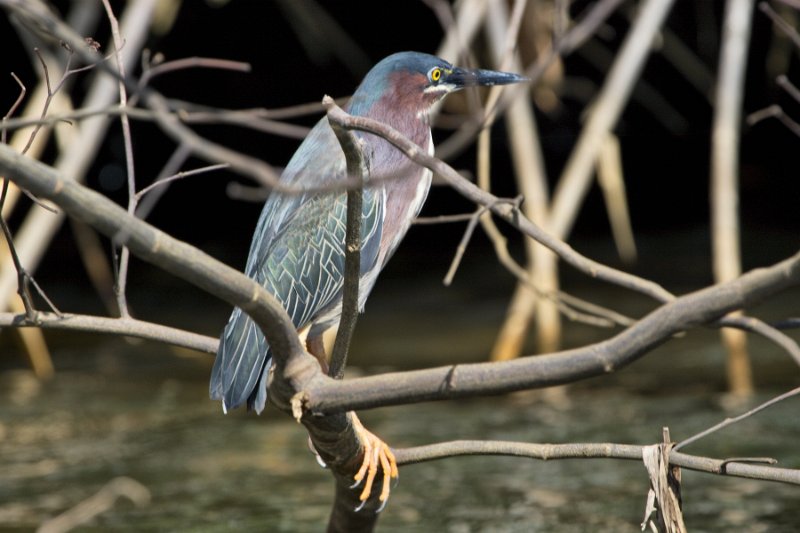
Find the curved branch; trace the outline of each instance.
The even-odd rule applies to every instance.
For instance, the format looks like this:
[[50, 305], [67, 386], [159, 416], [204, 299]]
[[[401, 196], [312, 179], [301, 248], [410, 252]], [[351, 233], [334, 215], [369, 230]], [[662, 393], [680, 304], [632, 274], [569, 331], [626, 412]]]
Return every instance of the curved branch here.
[[[591, 277], [642, 293], [662, 303], [673, 301], [675, 296], [655, 282], [603, 265], [576, 252], [571, 246], [545, 231], [522, 214], [517, 206], [502, 202], [495, 196], [481, 189], [466, 179], [445, 162], [419, 150], [417, 145], [389, 126], [368, 118], [349, 115], [340, 108], [333, 105], [328, 112], [329, 120], [345, 128], [363, 131], [383, 137], [414, 162], [431, 170], [465, 198], [488, 209], [524, 234], [532, 238], [555, 253], [564, 261], [580, 271]], [[761, 334], [788, 351], [797, 360], [798, 350], [796, 344], [765, 324], [753, 319], [735, 316], [725, 318], [724, 322], [716, 324], [755, 332]]]
[[800, 285], [800, 251], [793, 256], [769, 267], [753, 270], [730, 282], [716, 285], [685, 295], [663, 305], [614, 337], [591, 346], [499, 363], [481, 363], [447, 366], [401, 373], [391, 373], [349, 380], [346, 384], [314, 379], [306, 390], [306, 407], [314, 413], [328, 413], [425, 401], [459, 398], [546, 387], [612, 372], [634, 361], [650, 350], [667, 341], [675, 334], [701, 324], [711, 323], [731, 311], [754, 304], [792, 286]]
[[[169, 236], [130, 216], [103, 196], [61, 176], [50, 167], [20, 155], [7, 146], [0, 145], [0, 169], [25, 188], [60, 205], [66, 212], [94, 226], [107, 235], [126, 244], [140, 257], [191, 282], [251, 314], [264, 331], [275, 352], [278, 379], [270, 387], [281, 391], [272, 396], [283, 410], [289, 410], [287, 402], [299, 390], [304, 391], [300, 404], [308, 411], [327, 414], [400, 403], [501, 393], [548, 386], [610, 372], [633, 361], [674, 334], [699, 324], [714, 321], [730, 311], [759, 301], [785, 288], [800, 283], [800, 253], [771, 267], [752, 271], [733, 281], [689, 294], [662, 306], [617, 336], [593, 346], [497, 364], [488, 363], [453, 366], [349, 380], [346, 384], [325, 378], [312, 358], [305, 353], [283, 308], [258, 284], [196, 249]], [[492, 210], [505, 210], [506, 204], [493, 204]]]
[[734, 327], [739, 329], [756, 333], [761, 335], [785, 350], [794, 360], [800, 366], [800, 347], [794, 339], [784, 333], [774, 326], [768, 324], [757, 318], [748, 316], [731, 316], [724, 317], [718, 321], [719, 325], [725, 327]]
[[349, 115], [338, 107], [332, 107], [328, 112], [329, 119], [345, 128], [363, 131], [383, 137], [416, 163], [431, 170], [445, 181], [455, 190], [469, 200], [490, 210], [496, 215], [523, 233], [539, 242], [554, 252], [566, 262], [587, 275], [640, 292], [662, 302], [670, 301], [675, 297], [658, 284], [606, 266], [581, 255], [564, 242], [547, 233], [520, 213], [519, 209], [512, 205], [501, 202], [493, 195], [481, 189], [464, 178], [450, 166], [442, 161], [421, 151], [418, 146], [391, 127], [369, 118]]
[[24, 314], [1, 312], [0, 317], [0, 327], [35, 327], [46, 329], [115, 334], [162, 342], [211, 354], [216, 353], [219, 339], [163, 325], [130, 318], [112, 318], [96, 316], [69, 314], [61, 314], [37, 312], [33, 321]]
[[[62, 175], [53, 168], [18, 153], [6, 145], [0, 145], [0, 174], [5, 174], [19, 186], [59, 205], [65, 213], [90, 225], [119, 244], [127, 246], [137, 256], [189, 282], [232, 305], [239, 307], [253, 319], [270, 341], [275, 370], [271, 375], [269, 386], [271, 402], [284, 412], [303, 414], [304, 397], [301, 391], [313, 378], [333, 380], [323, 375], [317, 361], [305, 351], [287, 313], [271, 294], [253, 280], [193, 247], [168, 235], [131, 215], [105, 197]], [[326, 417], [302, 416], [300, 420], [309, 432], [316, 450], [330, 468], [340, 486], [346, 487], [352, 484], [353, 476], [362, 462], [364, 447], [357, 435], [349, 415], [334, 414]], [[343, 496], [353, 509], [359, 503], [356, 492], [351, 491]], [[377, 497], [365, 507], [374, 510], [379, 504]]]

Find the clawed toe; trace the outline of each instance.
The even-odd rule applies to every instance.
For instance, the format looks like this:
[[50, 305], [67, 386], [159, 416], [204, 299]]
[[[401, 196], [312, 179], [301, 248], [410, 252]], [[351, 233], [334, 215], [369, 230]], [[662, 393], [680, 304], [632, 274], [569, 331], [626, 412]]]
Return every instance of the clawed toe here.
[[365, 428], [358, 422], [355, 428], [364, 445], [364, 458], [361, 466], [354, 477], [355, 482], [351, 488], [356, 488], [364, 481], [364, 487], [358, 499], [362, 502], [355, 510], [360, 511], [372, 494], [373, 488], [378, 472], [379, 466], [382, 473], [382, 480], [381, 491], [378, 498], [380, 506], [376, 512], [382, 511], [388, 501], [391, 488], [391, 479], [398, 479], [399, 474], [395, 457], [388, 445], [379, 438]]
[[314, 446], [312, 441], [310, 437], [309, 437], [307, 442], [308, 444], [309, 451], [314, 454], [316, 460], [319, 466], [323, 468], [327, 468], [327, 464], [325, 462], [321, 457]]

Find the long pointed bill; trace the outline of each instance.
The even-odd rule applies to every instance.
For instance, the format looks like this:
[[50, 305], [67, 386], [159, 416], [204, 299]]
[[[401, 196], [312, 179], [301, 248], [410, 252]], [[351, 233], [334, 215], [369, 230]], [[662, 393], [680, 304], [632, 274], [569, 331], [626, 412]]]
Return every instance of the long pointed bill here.
[[512, 73], [477, 69], [473, 70], [456, 67], [452, 71], [447, 77], [446, 82], [458, 88], [473, 86], [485, 86], [504, 85], [522, 82], [529, 81], [529, 78]]

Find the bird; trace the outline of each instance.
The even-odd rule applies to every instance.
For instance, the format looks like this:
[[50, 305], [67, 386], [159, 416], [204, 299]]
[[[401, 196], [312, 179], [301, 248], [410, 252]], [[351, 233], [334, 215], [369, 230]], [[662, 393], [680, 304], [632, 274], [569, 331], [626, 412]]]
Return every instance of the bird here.
[[[259, 283], [283, 305], [308, 350], [327, 373], [327, 361], [322, 336], [328, 329], [337, 327], [341, 316], [344, 278], [347, 193], [336, 185], [347, 178], [345, 156], [326, 117], [322, 117], [306, 136], [278, 179], [281, 186], [297, 188], [298, 193], [271, 192], [263, 207], [254, 232], [244, 273]], [[506, 85], [528, 80], [514, 73], [456, 67], [442, 58], [418, 52], [398, 52], [383, 59], [368, 72], [344, 109], [351, 115], [371, 118], [394, 128], [419, 146], [422, 151], [434, 154], [429, 111], [448, 94], [470, 86]], [[362, 199], [361, 241], [358, 309], [363, 312], [364, 304], [377, 279], [419, 213], [431, 186], [431, 171], [411, 161], [385, 139], [373, 134], [356, 132], [368, 168]], [[210, 398], [221, 401], [224, 413], [244, 404], [259, 414], [265, 408], [271, 359], [269, 343], [255, 322], [238, 308], [234, 309], [221, 335], [209, 385]], [[369, 498], [378, 465], [383, 471], [383, 488], [379, 497], [384, 506], [389, 494], [389, 478], [397, 476], [397, 466], [390, 448], [355, 419], [356, 431], [368, 452], [356, 478], [357, 485], [368, 474], [361, 496], [362, 505]]]

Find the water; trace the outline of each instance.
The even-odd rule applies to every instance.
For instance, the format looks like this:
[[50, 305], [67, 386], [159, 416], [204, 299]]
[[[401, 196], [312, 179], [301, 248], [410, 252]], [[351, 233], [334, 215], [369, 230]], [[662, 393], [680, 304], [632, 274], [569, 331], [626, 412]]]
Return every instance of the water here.
[[[333, 481], [308, 452], [303, 428], [274, 410], [261, 417], [238, 412], [223, 417], [218, 405], [205, 399], [210, 358], [190, 355], [161, 346], [103, 338], [89, 350], [66, 348], [59, 352], [59, 371], [52, 382], [42, 385], [21, 369], [0, 374], [2, 469], [0, 473], [0, 531], [28, 531], [92, 495], [111, 479], [125, 475], [146, 486], [151, 502], [139, 507], [124, 499], [80, 528], [84, 531], [310, 531], [323, 529], [330, 505]], [[366, 425], [398, 447], [459, 438], [478, 438], [544, 442], [616, 442], [645, 444], [659, 441], [661, 426], [669, 426], [675, 439], [686, 437], [728, 416], [723, 396], [703, 385], [706, 377], [717, 372], [712, 363], [698, 361], [694, 338], [677, 341], [683, 352], [663, 349], [618, 375], [571, 387], [564, 401], [548, 401], [540, 394], [408, 406], [362, 413]], [[631, 460], [559, 460], [546, 462], [502, 457], [467, 457], [405, 467], [378, 528], [382, 531], [636, 531], [642, 517], [648, 484], [643, 465]], [[719, 477], [684, 471], [685, 516], [691, 531], [794, 531], [800, 529], [799, 488], [771, 483]], [[782, 466], [800, 467], [800, 398], [784, 402], [685, 451], [716, 456], [774, 456]], [[772, 353], [759, 368], [777, 371], [760, 379], [768, 384], [757, 401], [790, 387], [777, 369], [787, 369], [780, 353]], [[654, 385], [669, 367], [672, 384]]]
[[[271, 408], [261, 417], [239, 411], [223, 417], [219, 404], [206, 399], [211, 357], [150, 343], [79, 334], [47, 334], [58, 367], [54, 380], [43, 384], [33, 378], [21, 358], [4, 357], [0, 374], [0, 532], [27, 532], [94, 495], [111, 480], [129, 477], [144, 486], [150, 499], [137, 505], [124, 498], [79, 527], [78, 531], [323, 531], [331, 505], [334, 481], [309, 452], [303, 427]], [[724, 356], [715, 330], [698, 329], [671, 341], [619, 373], [574, 384], [560, 394], [525, 393], [509, 396], [388, 408], [360, 413], [363, 423], [394, 446], [403, 447], [457, 439], [495, 439], [550, 443], [599, 442], [650, 444], [661, 441], [661, 427], [668, 426], [677, 441], [800, 384], [798, 367], [773, 345], [751, 336], [750, 345], [759, 395], [746, 405], [735, 405], [724, 393]], [[649, 482], [640, 462], [604, 459], [540, 461], [499, 457], [462, 457], [401, 468], [400, 480], [378, 525], [378, 531], [426, 532], [639, 531]], [[350, 373], [370, 372], [482, 360], [504, 314], [506, 287], [475, 285], [468, 294], [442, 288], [438, 279], [419, 280], [415, 298], [402, 286], [380, 285], [356, 331]], [[690, 532], [800, 532], [800, 487], [702, 474], [683, 470], [684, 515]], [[717, 457], [772, 456], [784, 467], [800, 468], [800, 398], [792, 398], [695, 444], [683, 451]], [[157, 317], [158, 308], [172, 304], [205, 311], [191, 318], [209, 322], [182, 326], [199, 331], [215, 332], [227, 311], [191, 300], [196, 291], [151, 290], [152, 309], [133, 301], [141, 316]], [[647, 300], [595, 285], [578, 293], [637, 317], [653, 306]], [[796, 315], [797, 290], [756, 311], [767, 318]], [[606, 331], [568, 323], [566, 330], [568, 346], [582, 345], [610, 334]], [[178, 324], [189, 315], [176, 313]], [[499, 279], [493, 270], [485, 279]]]

